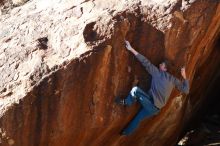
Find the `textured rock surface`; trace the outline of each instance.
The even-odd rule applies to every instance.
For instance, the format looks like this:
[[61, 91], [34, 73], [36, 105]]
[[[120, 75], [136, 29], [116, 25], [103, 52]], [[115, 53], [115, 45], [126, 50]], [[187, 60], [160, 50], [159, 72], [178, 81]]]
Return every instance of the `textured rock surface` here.
[[[180, 133], [186, 123], [205, 100], [205, 93], [208, 86], [207, 81], [212, 80], [214, 71], [220, 61], [213, 45], [218, 36], [220, 25], [220, 5], [218, 1], [200, 0], [186, 0], [178, 1], [166, 0], [148, 1], [136, 0], [130, 1], [124, 0], [120, 1], [114, 0], [108, 1], [96, 0], [62, 1], [56, 0], [38, 1], [32, 0], [19, 7], [7, 7], [7, 10], [1, 9], [0, 24], [1, 29], [0, 34], [0, 81], [1, 141], [2, 145], [14, 145], [18, 146], [45, 145], [57, 146], [64, 145], [149, 145], [157, 146], [174, 145], [177, 141]], [[163, 58], [169, 59], [173, 65], [171, 71], [174, 75], [179, 76], [178, 68], [185, 64], [192, 85], [191, 94], [186, 97], [174, 91], [168, 104], [162, 110], [159, 115], [144, 121], [136, 132], [127, 138], [119, 136], [119, 132], [130, 120], [138, 109], [138, 105], [128, 108], [118, 107], [113, 102], [115, 96], [125, 96], [138, 79], [139, 85], [146, 90], [149, 77], [134, 57], [125, 50], [123, 41], [126, 37], [135, 48], [150, 59], [154, 64], [158, 64]], [[208, 69], [202, 68], [206, 63]], [[209, 58], [214, 59], [210, 64]]]
[[[196, 105], [196, 103], [198, 107], [194, 106], [192, 111], [196, 112], [195, 116], [191, 119], [190, 118], [190, 123], [187, 127], [187, 131], [184, 137], [180, 140], [179, 144], [182, 145], [188, 146], [213, 145], [220, 145], [220, 132], [219, 134], [220, 126], [220, 113], [219, 106], [220, 102], [219, 98], [220, 80], [220, 69], [219, 67], [220, 63], [218, 58], [216, 57], [220, 55], [220, 43], [219, 39], [217, 43], [214, 47], [214, 49], [212, 53], [205, 63], [203, 64], [197, 72], [195, 76], [196, 76], [195, 80], [204, 80], [205, 76], [207, 81], [204, 81], [209, 85], [205, 88], [201, 86], [197, 87], [196, 91], [194, 89], [194, 92], [196, 92], [202, 95], [197, 96], [199, 95], [193, 95], [193, 97], [200, 97], [200, 99], [196, 98], [195, 98], [190, 101], [192, 105]], [[202, 94], [202, 90], [208, 91], [203, 94]], [[202, 77], [200, 72], [201, 72], [205, 75]], [[213, 67], [207, 68], [207, 67], [211, 66], [211, 63]], [[201, 106], [202, 104], [202, 108], [199, 108], [198, 105]], [[212, 70], [212, 74], [210, 74], [210, 70]], [[200, 92], [197, 91], [200, 90]], [[202, 88], [201, 90], [199, 89]]]
[[[219, 120], [220, 116], [219, 104], [220, 102], [219, 97], [220, 81], [219, 83], [220, 77], [220, 69], [219, 67], [220, 63], [218, 57], [216, 57], [220, 55], [220, 43], [219, 39], [216, 45], [215, 43], [214, 49], [212, 53], [205, 63], [200, 67], [195, 75], [194, 83], [192, 83], [196, 85], [197, 80], [205, 80], [201, 82], [203, 82], [207, 83], [207, 86], [205, 87], [201, 85], [197, 85], [191, 92], [191, 98], [189, 98], [189, 102], [195, 106], [191, 106], [191, 111], [193, 111], [195, 116], [192, 117], [187, 125], [186, 131], [187, 131], [183, 138], [180, 140], [179, 145], [191, 146], [210, 145], [219, 145], [220, 143], [220, 136], [219, 132], [220, 126]], [[201, 76], [201, 73], [205, 75]], [[207, 92], [202, 92], [205, 91]]]

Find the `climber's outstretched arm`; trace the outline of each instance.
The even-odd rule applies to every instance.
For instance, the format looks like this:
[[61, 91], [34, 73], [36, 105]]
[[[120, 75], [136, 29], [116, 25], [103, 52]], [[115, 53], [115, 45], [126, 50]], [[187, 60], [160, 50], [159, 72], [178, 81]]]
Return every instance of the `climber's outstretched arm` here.
[[154, 65], [145, 57], [132, 48], [129, 42], [127, 41], [125, 41], [126, 45], [126, 48], [136, 56], [136, 57], [142, 64], [148, 72], [152, 75], [156, 74], [159, 70], [158, 69], [155, 65]]
[[186, 76], [185, 67], [184, 67], [182, 68], [181, 69], [181, 74], [184, 80], [182, 81], [181, 81], [178, 79], [174, 77], [171, 78], [175, 86], [182, 92], [186, 94], [190, 93], [189, 92], [189, 81]]

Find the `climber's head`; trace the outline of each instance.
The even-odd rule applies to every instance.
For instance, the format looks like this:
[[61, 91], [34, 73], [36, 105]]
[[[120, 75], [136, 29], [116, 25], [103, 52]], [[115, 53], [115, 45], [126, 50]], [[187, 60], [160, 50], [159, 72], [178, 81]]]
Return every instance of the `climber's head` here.
[[159, 69], [162, 71], [167, 71], [169, 67], [167, 66], [169, 66], [169, 62], [166, 60], [162, 61], [159, 65]]
[[167, 68], [165, 62], [163, 62], [159, 64], [159, 69], [162, 71], [167, 71]]

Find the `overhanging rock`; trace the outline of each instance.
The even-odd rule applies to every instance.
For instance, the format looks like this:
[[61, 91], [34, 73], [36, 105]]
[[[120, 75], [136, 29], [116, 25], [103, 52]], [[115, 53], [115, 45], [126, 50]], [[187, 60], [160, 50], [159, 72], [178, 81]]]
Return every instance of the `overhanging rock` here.
[[[134, 0], [128, 1], [124, 0], [120, 1], [114, 0], [105, 1], [99, 0], [64, 1], [56, 0], [34, 0], [14, 6], [6, 7], [7, 1], [1, 4], [0, 27], [2, 28], [0, 32], [0, 107], [1, 145], [8, 145], [24, 146], [39, 145], [43, 146], [47, 145], [56, 146], [64, 145], [68, 146], [75, 145], [151, 145], [155, 146], [174, 145], [177, 141], [180, 133], [184, 126], [194, 113], [195, 109], [203, 103], [192, 105], [191, 99], [204, 100], [196, 90], [200, 85], [205, 89], [207, 82], [212, 76], [205, 76], [199, 84], [195, 78], [195, 72], [210, 59], [210, 54], [213, 54], [213, 45], [219, 34], [220, 22], [220, 5], [218, 1], [200, 0], [184, 1], [163, 0], [151, 1]], [[119, 132], [132, 118], [138, 109], [138, 105], [128, 108], [118, 107], [113, 101], [115, 96], [125, 97], [135, 81], [139, 80], [139, 85], [146, 89], [149, 79], [148, 75], [133, 56], [125, 49], [124, 39], [129, 40], [134, 48], [150, 59], [154, 64], [158, 64], [163, 58], [169, 59], [174, 64], [170, 71], [179, 78], [178, 68], [185, 64], [192, 85], [192, 93], [187, 97], [174, 90], [168, 103], [161, 111], [160, 114], [143, 122], [135, 133], [128, 137], [120, 137]], [[214, 64], [209, 64], [209, 68], [215, 68], [219, 60], [217, 56]]]

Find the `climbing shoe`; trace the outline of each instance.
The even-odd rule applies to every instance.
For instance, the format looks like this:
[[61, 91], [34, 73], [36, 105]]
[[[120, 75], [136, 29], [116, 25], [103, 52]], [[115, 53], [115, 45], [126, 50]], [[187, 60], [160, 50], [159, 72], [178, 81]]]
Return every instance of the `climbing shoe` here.
[[123, 130], [123, 131], [120, 132], [120, 136], [128, 136], [128, 133]]
[[119, 104], [120, 105], [125, 105], [125, 100], [123, 99], [121, 99], [118, 97], [115, 98], [115, 103]]

